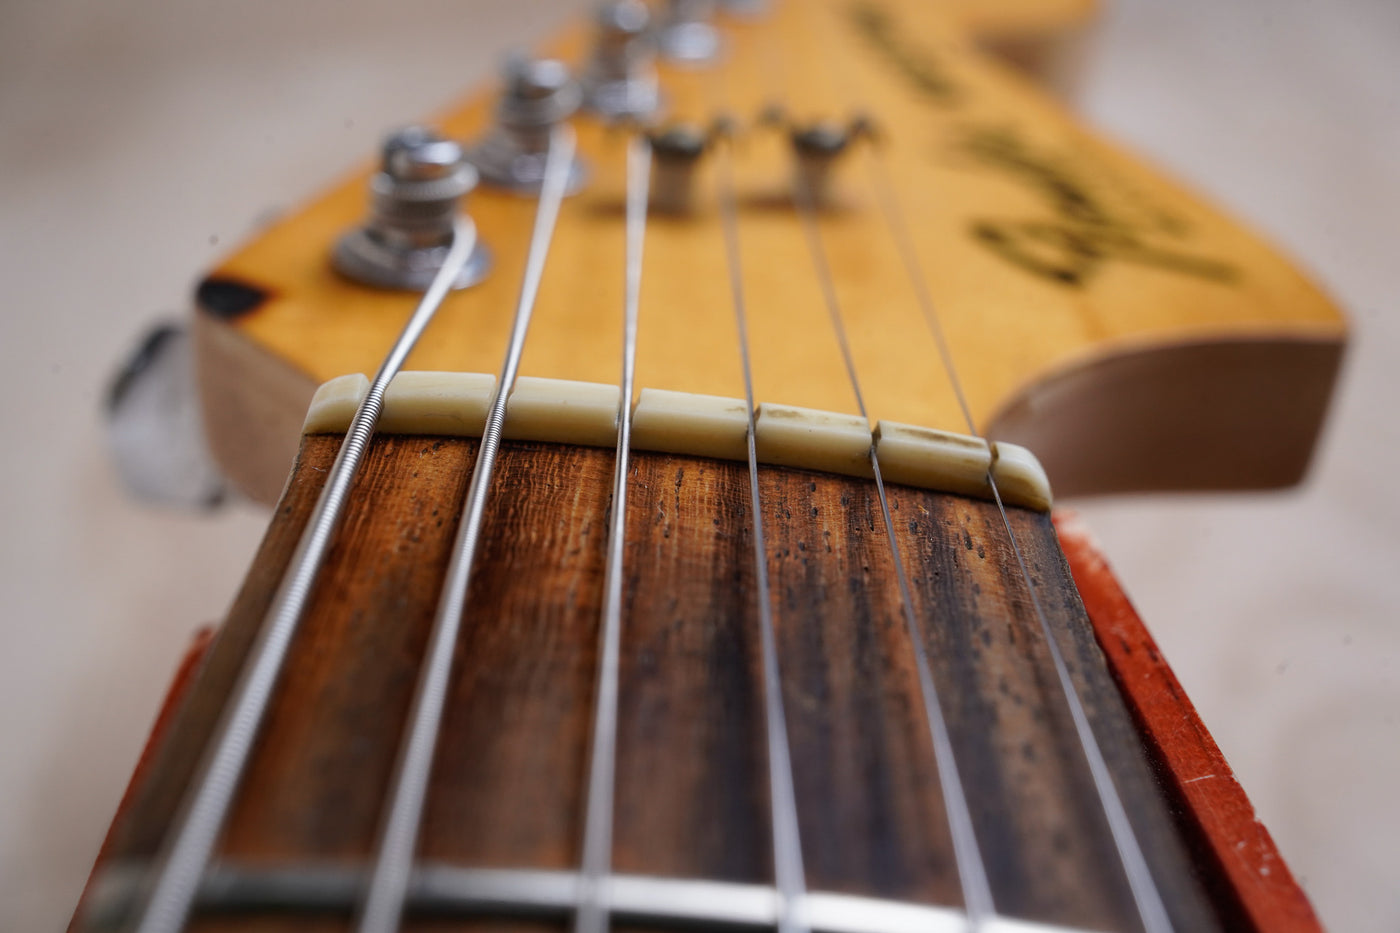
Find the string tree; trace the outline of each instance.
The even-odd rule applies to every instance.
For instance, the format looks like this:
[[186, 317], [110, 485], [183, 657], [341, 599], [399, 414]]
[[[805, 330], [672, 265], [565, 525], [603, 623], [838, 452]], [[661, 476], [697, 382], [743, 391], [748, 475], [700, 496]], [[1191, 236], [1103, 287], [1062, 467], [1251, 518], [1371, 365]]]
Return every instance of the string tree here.
[[[380, 169], [370, 179], [371, 209], [366, 223], [341, 237], [333, 249], [332, 264], [339, 273], [360, 283], [386, 289], [423, 290], [430, 284], [449, 254], [455, 223], [464, 198], [478, 184], [478, 172], [466, 159], [461, 145], [427, 126], [415, 125], [391, 132], [382, 145]], [[490, 270], [492, 259], [489, 249], [479, 241], [452, 283], [457, 290], [479, 283]]]
[[582, 79], [584, 107], [607, 120], [647, 118], [658, 110], [661, 103], [655, 64], [656, 40], [651, 30], [652, 18], [648, 6], [640, 0], [610, 0], [599, 7], [595, 19], [595, 45]]
[[647, 138], [653, 157], [650, 202], [651, 209], [663, 214], [682, 215], [693, 213], [696, 201], [695, 192], [697, 175], [702, 158], [715, 142], [733, 135], [732, 121], [721, 116], [708, 129], [692, 123], [675, 123], [648, 133]]
[[785, 132], [793, 159], [792, 185], [794, 198], [814, 209], [830, 208], [835, 203], [834, 176], [835, 168], [845, 154], [859, 141], [878, 141], [878, 133], [872, 120], [861, 113], [843, 122], [827, 118], [805, 121], [792, 121], [779, 107], [768, 107], [760, 117], [759, 124], [780, 128]]
[[[583, 103], [583, 90], [566, 65], [558, 60], [512, 55], [503, 66], [502, 90], [495, 109], [495, 123], [480, 139], [467, 148], [466, 156], [487, 185], [529, 196], [539, 195], [543, 185], [547, 158], [554, 128], [574, 115]], [[565, 194], [577, 193], [586, 179], [587, 172], [582, 160], [575, 156], [569, 171]]]

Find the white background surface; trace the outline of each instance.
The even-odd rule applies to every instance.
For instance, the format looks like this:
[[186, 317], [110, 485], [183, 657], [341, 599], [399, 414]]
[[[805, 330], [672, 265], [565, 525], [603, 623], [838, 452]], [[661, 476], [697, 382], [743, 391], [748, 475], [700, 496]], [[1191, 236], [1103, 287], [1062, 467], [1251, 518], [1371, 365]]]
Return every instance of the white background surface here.
[[[190, 629], [221, 615], [264, 527], [260, 511], [240, 507], [211, 518], [152, 513], [125, 501], [103, 459], [98, 403], [114, 362], [156, 313], [183, 310], [195, 275], [271, 210], [290, 206], [371, 152], [381, 129], [436, 110], [487, 73], [500, 49], [544, 34], [574, 2], [297, 2], [188, 3], [6, 0], [0, 7], [0, 454], [0, 930], [61, 929], [72, 907]], [[1400, 728], [1400, 596], [1400, 498], [1394, 493], [1400, 394], [1400, 236], [1400, 5], [1392, 1], [1119, 0], [1107, 14], [1083, 102], [1089, 118], [1202, 188], [1297, 255], [1353, 315], [1356, 337], [1331, 427], [1309, 483], [1295, 494], [1092, 503], [1083, 510], [1326, 923], [1337, 933], [1400, 930]]]

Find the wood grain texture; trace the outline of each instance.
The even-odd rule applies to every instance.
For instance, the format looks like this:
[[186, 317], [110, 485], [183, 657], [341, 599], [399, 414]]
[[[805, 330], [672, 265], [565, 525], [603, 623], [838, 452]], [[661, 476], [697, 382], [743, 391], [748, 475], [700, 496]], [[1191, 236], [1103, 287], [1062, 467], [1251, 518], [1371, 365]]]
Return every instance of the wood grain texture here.
[[[719, 112], [734, 115], [745, 129], [733, 165], [758, 400], [836, 411], [856, 411], [809, 249], [790, 197], [791, 154], [781, 134], [753, 123], [773, 100], [803, 121], [866, 112], [882, 129], [880, 165], [868, 147], [854, 149], [838, 170], [837, 195], [819, 223], [871, 416], [944, 429], [965, 429], [879, 196], [876, 171], [884, 174], [900, 205], [977, 421], [983, 428], [1050, 378], [1119, 359], [1149, 363], [1153, 351], [1188, 343], [1296, 341], [1337, 354], [1346, 326], [1328, 299], [1265, 243], [1182, 188], [1087, 132], [1022, 78], [975, 51], [976, 5], [902, 0], [787, 0], [760, 20], [724, 23], [728, 53], [714, 70], [662, 72], [672, 119], [708, 124]], [[315, 384], [349, 372], [372, 372], [415, 301], [412, 296], [361, 287], [335, 275], [326, 259], [336, 238], [364, 218], [367, 172], [362, 172], [260, 234], [221, 263], [214, 277], [255, 287], [266, 299], [242, 316], [216, 321], [199, 357], [214, 446], [235, 481], [270, 501], [295, 451], [293, 437], [273, 428], [302, 416]], [[522, 366], [525, 375], [616, 383], [623, 263], [624, 135], [581, 116], [579, 146], [593, 169], [590, 184], [562, 208]], [[743, 395], [711, 155], [701, 162], [694, 215], [653, 219], [647, 228], [637, 385], [729, 396]], [[411, 368], [494, 372], [501, 356], [525, 257], [534, 202], [481, 188], [468, 205], [498, 264], [484, 284], [449, 297]], [[1202, 434], [1220, 443], [1254, 415], [1287, 411], [1304, 441], [1281, 451], [1299, 473], [1334, 374], [1326, 366], [1299, 377], [1282, 354], [1265, 365], [1226, 423]], [[1188, 452], [1164, 442], [1156, 474], [1122, 470], [1121, 487], [1202, 486], [1196, 464], [1215, 461], [1215, 450]], [[1079, 469], [1112, 463], [1114, 436], [1092, 432], [1057, 460], [1054, 483], [1072, 482]], [[1195, 383], [1158, 367], [1128, 365], [1124, 376], [1138, 393], [1175, 398]], [[457, 138], [477, 138], [490, 120], [490, 91], [444, 116], [440, 127]], [[1052, 434], [1081, 416], [1070, 394], [1034, 394], [1038, 426]], [[1276, 482], [1278, 457], [1246, 442], [1237, 449], [1260, 452], [1231, 483]], [[1034, 23], [1036, 4], [989, 4], [985, 19]], [[588, 37], [576, 29], [548, 49], [570, 62], [584, 57]], [[1197, 404], [1186, 416], [1209, 428], [1227, 410]], [[1172, 430], [1138, 411], [1144, 432], [1160, 440]], [[1273, 401], [1291, 385], [1308, 403], [1294, 408]], [[1076, 4], [1052, 4], [1063, 23]], [[1009, 441], [1020, 425], [1002, 424]]]
[[[628, 528], [614, 856], [619, 871], [771, 882], [771, 842], [747, 477], [744, 466], [699, 458], [636, 454]], [[468, 606], [420, 849], [435, 860], [482, 867], [569, 867], [577, 864], [612, 453], [584, 448], [508, 442], [503, 450]], [[960, 901], [941, 792], [895, 582], [892, 549], [869, 481], [763, 467], [763, 513], [808, 883], [815, 888], [943, 904]], [[470, 439], [377, 438], [301, 630], [219, 852], [238, 864], [318, 860], [361, 865], [371, 854], [383, 799], [475, 448]], [[1136, 919], [1022, 579], [993, 504], [891, 486], [891, 507], [997, 905], [1007, 915], [1113, 931], [1135, 931]], [[1012, 524], [1178, 929], [1216, 930], [1217, 922], [1097, 645], [1046, 515], [1013, 511]], [[156, 850], [230, 681], [340, 439], [311, 436], [246, 586], [113, 836], [109, 863], [149, 858]], [[300, 919], [259, 920], [258, 929], [303, 929]]]

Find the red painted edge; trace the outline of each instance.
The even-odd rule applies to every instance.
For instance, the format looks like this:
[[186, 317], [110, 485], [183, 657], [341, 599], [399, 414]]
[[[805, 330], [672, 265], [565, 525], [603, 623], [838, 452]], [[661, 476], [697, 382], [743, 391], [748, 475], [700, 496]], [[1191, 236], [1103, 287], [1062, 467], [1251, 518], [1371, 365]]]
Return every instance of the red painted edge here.
[[1229, 928], [1260, 933], [1321, 933], [1322, 928], [1308, 900], [1281, 857], [1267, 829], [1257, 819], [1254, 808], [1109, 566], [1093, 537], [1074, 512], [1057, 510], [1053, 516], [1060, 542], [1101, 647], [1156, 766], [1158, 778], [1175, 801], [1179, 819]]
[[97, 876], [96, 867], [104, 863], [114, 842], [114, 835], [123, 815], [131, 804], [136, 788], [143, 782], [156, 751], [159, 747], [216, 636], [216, 627], [209, 625], [196, 630], [177, 669], [110, 826], [98, 853], [69, 928], [75, 929]]

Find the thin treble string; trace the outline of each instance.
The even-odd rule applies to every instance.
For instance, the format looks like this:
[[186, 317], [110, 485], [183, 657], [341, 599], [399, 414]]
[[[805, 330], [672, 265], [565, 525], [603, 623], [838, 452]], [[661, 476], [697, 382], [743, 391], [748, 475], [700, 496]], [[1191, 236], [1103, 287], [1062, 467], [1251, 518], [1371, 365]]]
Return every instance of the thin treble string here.
[[615, 783], [617, 716], [622, 599], [630, 445], [640, 293], [647, 212], [651, 149], [643, 134], [636, 134], [628, 147], [627, 163], [626, 244], [622, 376], [618, 421], [618, 430], [603, 601], [593, 735], [588, 783], [581, 879], [583, 886], [574, 926], [575, 933], [601, 933], [607, 927], [608, 901], [606, 878], [610, 874]]
[[[907, 631], [914, 651], [921, 696], [943, 791], [943, 797], [966, 913], [973, 930], [995, 915], [994, 903], [947, 723], [938, 695], [921, 622], [915, 611], [912, 593], [897, 537], [875, 445], [871, 445], [869, 455], [889, 544], [891, 548]], [[799, 182], [794, 187], [798, 211], [817, 273], [830, 321], [834, 329], [861, 417], [871, 426], [829, 263], [821, 237], [811, 193]]]
[[[1140, 917], [1146, 933], [1171, 933], [1172, 927], [1166, 909], [1121, 800], [1083, 706], [1014, 533], [994, 475], [996, 447], [978, 431], [947, 337], [926, 279], [904, 212], [889, 180], [892, 175], [878, 142], [870, 155], [871, 174], [881, 210], [894, 237], [903, 264], [953, 390], [969, 434], [982, 440], [991, 457], [987, 478], [1011, 546], [1052, 657], [1061, 689], [1071, 710], [1078, 740], [1084, 753]], [[827, 59], [844, 77], [838, 84], [848, 89], [848, 97], [855, 86], [848, 64], [837, 55]], [[810, 24], [815, 14], [810, 4], [801, 4]]]
[[207, 754], [156, 869], [152, 890], [133, 926], [140, 933], [177, 933], [187, 918], [266, 713], [292, 641], [305, 610], [382, 409], [385, 392], [441, 304], [476, 245], [476, 228], [469, 218], [459, 217], [455, 222], [452, 242], [442, 265], [376, 373], [348, 429], [311, 516], [275, 594], [225, 712], [216, 729]]
[[552, 130], [538, 207], [527, 258], [525, 273], [508, 346], [465, 499], [459, 534], [452, 554], [411, 711], [408, 737], [401, 751], [388, 812], [358, 929], [359, 933], [391, 933], [397, 928], [410, 879], [426, 794], [447, 695], [454, 651], [465, 611], [467, 594], [500, 442], [508, 399], [513, 389], [561, 203], [565, 195], [576, 144], [574, 129], [563, 123]]
[[882, 208], [896, 240], [905, 268], [915, 289], [924, 318], [932, 334], [971, 435], [983, 441], [991, 457], [986, 477], [1055, 667], [1058, 681], [1071, 713], [1079, 743], [1084, 754], [1142, 923], [1145, 933], [1172, 933], [1172, 923], [1094, 732], [1016, 538], [994, 474], [996, 447], [977, 429], [938, 314], [921, 267], [903, 212], [888, 180], [888, 169], [877, 147], [870, 160]]
[[806, 889], [790, 750], [787, 731], [771, 604], [759, 484], [755, 434], [755, 405], [738, 234], [737, 209], [731, 165], [731, 144], [727, 139], [718, 147], [719, 205], [741, 354], [747, 411], [747, 446], [762, 652], [774, 854], [775, 885], [780, 899], [777, 933], [807, 933], [806, 922], [798, 917], [796, 908]]

